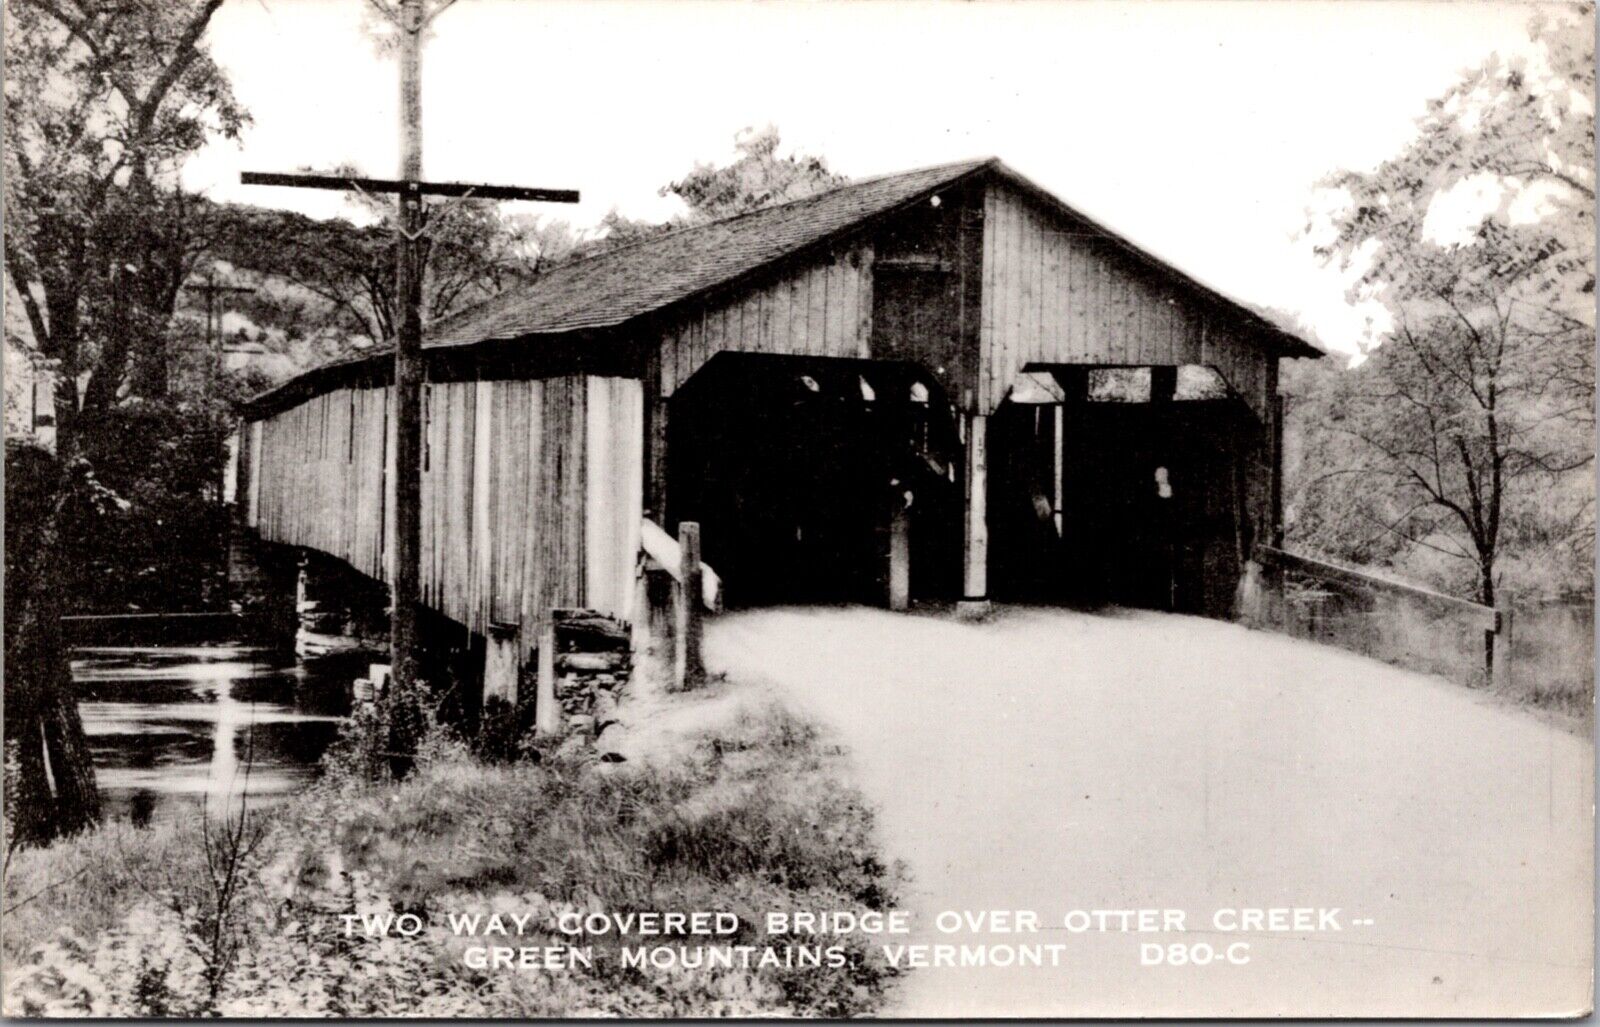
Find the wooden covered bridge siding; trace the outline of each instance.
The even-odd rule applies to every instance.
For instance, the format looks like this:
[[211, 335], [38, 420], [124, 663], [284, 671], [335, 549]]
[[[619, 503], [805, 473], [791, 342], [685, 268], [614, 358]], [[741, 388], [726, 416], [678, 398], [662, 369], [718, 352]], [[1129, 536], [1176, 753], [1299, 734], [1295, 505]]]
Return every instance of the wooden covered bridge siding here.
[[[878, 232], [691, 306], [669, 319], [656, 344], [657, 398], [666, 399], [720, 351], [914, 361], [947, 381], [950, 397], [969, 413], [993, 414], [1028, 365], [1149, 366], [1210, 365], [1244, 403], [1263, 421], [1270, 418], [1277, 381], [1277, 357], [1265, 341], [1238, 327], [1236, 319], [1096, 230], [1047, 214], [1017, 190], [994, 183], [964, 199], [981, 210], [981, 219], [963, 217], [962, 199], [895, 218]], [[981, 220], [981, 255], [964, 245], [961, 232]], [[907, 302], [887, 305], [874, 292], [904, 295]], [[973, 296], [967, 280], [981, 281], [981, 292]], [[931, 289], [917, 284], [932, 276], [938, 283]]]
[[736, 352], [868, 359], [871, 355], [873, 246], [864, 243], [832, 250], [785, 273], [753, 284], [731, 296], [696, 307], [671, 322], [659, 341], [659, 394], [668, 398], [718, 352]]
[[[638, 379], [576, 375], [536, 380], [483, 380], [428, 383], [424, 393], [425, 421], [420, 579], [425, 604], [481, 634], [493, 624], [516, 626], [524, 659], [537, 642], [537, 627], [552, 608], [587, 608], [626, 620], [630, 616], [641, 520], [642, 394]], [[320, 550], [373, 577], [388, 581], [393, 528], [391, 393], [387, 387], [334, 389], [250, 425], [248, 519], [268, 541]]]
[[1277, 383], [1277, 357], [1265, 341], [1237, 328], [1237, 320], [1086, 224], [1048, 215], [1016, 190], [994, 185], [984, 196], [981, 344], [985, 367], [979, 382], [981, 410], [992, 413], [1027, 365], [1167, 366], [1206, 365], [1217, 371], [1235, 393], [1263, 422], [1269, 418]]
[[[1213, 485], [1234, 495], [1235, 540], [1209, 546], [1210, 578], [1219, 578], [1222, 563], [1231, 565], [1228, 576], [1241, 573], [1251, 540], [1276, 541], [1281, 513], [1281, 410], [1278, 400], [1278, 349], [1260, 330], [1243, 326], [1241, 319], [1182, 278], [1070, 214], [1054, 212], [1015, 189], [996, 182], [984, 194], [979, 406], [984, 412], [995, 412], [1020, 374], [1030, 367], [1090, 366], [1156, 367], [1209, 366], [1253, 417], [1236, 419], [1229, 445], [1233, 480]], [[1207, 580], [1207, 609], [1215, 612], [1230, 606], [1233, 589], [1227, 581]], [[985, 569], [979, 563], [968, 568], [968, 589], [983, 592]]]

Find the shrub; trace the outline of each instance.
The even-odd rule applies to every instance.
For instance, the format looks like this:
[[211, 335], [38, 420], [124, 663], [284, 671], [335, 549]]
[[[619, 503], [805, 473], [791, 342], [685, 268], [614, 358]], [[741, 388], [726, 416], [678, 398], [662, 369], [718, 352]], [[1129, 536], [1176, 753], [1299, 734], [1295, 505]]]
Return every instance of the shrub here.
[[[889, 908], [900, 878], [876, 853], [870, 810], [837, 776], [835, 755], [810, 724], [771, 708], [699, 736], [686, 758], [670, 764], [599, 764], [558, 751], [539, 762], [479, 762], [448, 732], [433, 731], [420, 747], [415, 772], [403, 782], [375, 784], [363, 773], [330, 773], [314, 788], [271, 812], [269, 832], [242, 860], [249, 868], [229, 916], [239, 942], [221, 975], [206, 945], [216, 926], [203, 830], [169, 826], [146, 832], [109, 827], [72, 852], [116, 854], [41, 899], [23, 932], [8, 930], [5, 1011], [14, 1014], [302, 1016], [855, 1016], [876, 1010], [894, 976], [861, 936], [767, 939], [761, 927], [766, 910]], [[706, 943], [778, 947], [800, 941], [842, 945], [848, 964], [826, 969], [770, 967], [638, 968], [622, 965], [616, 935], [575, 939], [594, 946], [594, 967], [524, 974], [470, 969], [460, 958], [473, 939], [453, 936], [446, 914], [526, 913], [530, 932], [506, 945], [571, 944], [555, 923], [562, 912], [659, 912], [732, 911], [742, 922], [738, 934]], [[415, 938], [345, 933], [344, 915], [414, 913], [425, 926]], [[44, 869], [30, 861], [6, 882], [8, 904]], [[60, 913], [67, 930], [57, 934], [45, 918]]]

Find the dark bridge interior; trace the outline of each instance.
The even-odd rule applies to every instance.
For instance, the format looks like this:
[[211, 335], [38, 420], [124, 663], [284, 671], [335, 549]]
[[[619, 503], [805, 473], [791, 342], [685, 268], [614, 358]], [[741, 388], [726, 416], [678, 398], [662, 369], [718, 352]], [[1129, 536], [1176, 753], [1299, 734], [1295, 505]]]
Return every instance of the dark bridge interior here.
[[[856, 602], [882, 606], [887, 601], [891, 511], [909, 495], [910, 597], [922, 601], [960, 599], [962, 552], [962, 447], [950, 402], [915, 365], [891, 362], [724, 353], [714, 358], [673, 396], [668, 431], [668, 505], [672, 522], [699, 520], [706, 560], [722, 577], [729, 606]], [[1004, 601], [1134, 606], [1194, 613], [1226, 612], [1251, 527], [1243, 516], [1244, 465], [1238, 439], [1252, 436], [1238, 420], [1253, 415], [1224, 389], [1178, 389], [1175, 368], [1075, 368], [1055, 374], [1059, 387], [1029, 401], [1006, 401], [988, 421], [988, 593]]]
[[705, 558], [724, 580], [728, 605], [885, 601], [891, 505], [912, 491], [912, 591], [917, 597], [952, 596], [959, 588], [960, 545], [959, 445], [947, 403], [922, 372], [908, 365], [882, 362], [722, 353], [713, 359], [672, 397], [668, 433], [668, 504], [672, 521], [697, 520], [701, 523]]
[[[1248, 550], [1249, 521], [1240, 514], [1244, 484], [1239, 419], [1252, 416], [1238, 400], [1206, 391], [1192, 398], [1176, 391], [1157, 368], [1154, 392], [1150, 390], [1151, 369], [1143, 369], [1142, 391], [1090, 390], [1085, 380], [1067, 381], [1060, 413], [1060, 448], [1057, 454], [1055, 405], [1005, 402], [991, 419], [988, 493], [990, 591], [996, 598], [1016, 601], [1112, 604], [1195, 613], [1225, 611], [1233, 597], [1221, 584], [1235, 580], [1238, 555]], [[1056, 504], [1058, 458], [1060, 503]]]

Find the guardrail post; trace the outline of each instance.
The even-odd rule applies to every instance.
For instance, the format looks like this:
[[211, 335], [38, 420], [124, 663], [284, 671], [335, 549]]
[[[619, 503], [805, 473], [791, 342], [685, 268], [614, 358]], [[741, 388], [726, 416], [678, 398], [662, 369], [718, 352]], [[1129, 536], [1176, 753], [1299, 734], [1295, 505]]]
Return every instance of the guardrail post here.
[[703, 682], [705, 675], [701, 646], [702, 639], [701, 608], [703, 585], [701, 566], [701, 548], [700, 527], [697, 522], [685, 521], [679, 525], [679, 541], [681, 553], [681, 570], [677, 592], [676, 643], [674, 647], [674, 682], [678, 689], [692, 688]]

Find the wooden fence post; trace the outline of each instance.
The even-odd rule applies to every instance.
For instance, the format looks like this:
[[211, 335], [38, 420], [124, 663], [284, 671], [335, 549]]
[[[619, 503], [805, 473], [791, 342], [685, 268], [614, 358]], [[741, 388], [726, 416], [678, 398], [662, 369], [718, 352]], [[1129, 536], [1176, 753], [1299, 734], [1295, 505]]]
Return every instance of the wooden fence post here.
[[681, 572], [678, 591], [676, 643], [674, 649], [674, 680], [678, 689], [692, 688], [703, 682], [705, 673], [701, 649], [702, 630], [700, 609], [703, 587], [702, 583], [700, 526], [697, 522], [685, 521], [679, 525], [679, 542], [681, 550]]
[[543, 736], [555, 734], [560, 731], [562, 718], [555, 692], [555, 661], [556, 637], [555, 622], [553, 614], [541, 628], [537, 653], [537, 685], [535, 699], [535, 724], [536, 734]]

